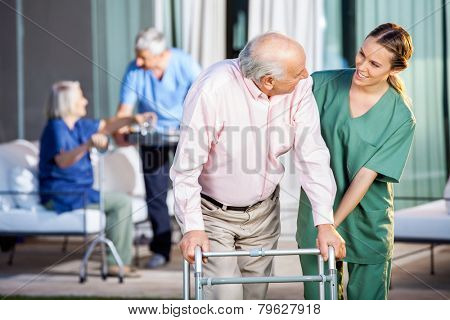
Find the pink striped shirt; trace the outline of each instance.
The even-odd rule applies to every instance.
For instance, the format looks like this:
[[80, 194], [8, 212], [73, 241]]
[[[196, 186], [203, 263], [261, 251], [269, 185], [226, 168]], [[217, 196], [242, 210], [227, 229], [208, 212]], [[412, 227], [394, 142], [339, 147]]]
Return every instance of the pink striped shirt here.
[[[272, 194], [284, 175], [285, 169], [280, 161], [279, 157], [293, 148], [295, 155], [295, 168], [298, 173], [299, 182], [311, 201], [315, 225], [333, 223], [333, 205], [336, 189], [334, 177], [330, 167], [330, 155], [320, 133], [320, 120], [317, 106], [312, 93], [312, 77], [301, 80], [292, 93], [267, 97], [251, 80], [244, 78], [236, 59], [222, 61], [212, 66], [202, 73], [191, 88], [185, 100], [181, 135], [173, 165], [169, 173], [174, 185], [175, 212], [184, 232], [204, 229], [201, 207], [200, 193], [205, 194], [226, 205], [233, 206], [248, 206], [265, 199]], [[296, 196], [300, 190], [291, 190]]]

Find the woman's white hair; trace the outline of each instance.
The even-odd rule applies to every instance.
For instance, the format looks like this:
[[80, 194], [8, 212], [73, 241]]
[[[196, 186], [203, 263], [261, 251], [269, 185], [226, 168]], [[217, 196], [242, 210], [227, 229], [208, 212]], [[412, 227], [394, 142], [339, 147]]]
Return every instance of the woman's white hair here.
[[53, 84], [49, 95], [47, 103], [45, 112], [48, 119], [62, 118], [69, 115], [73, 113], [73, 109], [76, 104], [79, 94], [78, 89], [80, 89], [80, 83], [77, 81], [60, 81]]
[[277, 61], [268, 57], [268, 55], [262, 54], [254, 49], [260, 41], [272, 36], [280, 36], [280, 34], [275, 32], [270, 32], [258, 36], [249, 41], [239, 54], [239, 62], [241, 71], [245, 77], [259, 83], [263, 76], [272, 76], [278, 80], [284, 78], [284, 69], [280, 61]]
[[164, 36], [161, 32], [154, 28], [148, 28], [139, 32], [137, 36], [136, 35], [135, 48], [137, 50], [147, 50], [154, 55], [159, 55], [166, 50], [166, 41]]

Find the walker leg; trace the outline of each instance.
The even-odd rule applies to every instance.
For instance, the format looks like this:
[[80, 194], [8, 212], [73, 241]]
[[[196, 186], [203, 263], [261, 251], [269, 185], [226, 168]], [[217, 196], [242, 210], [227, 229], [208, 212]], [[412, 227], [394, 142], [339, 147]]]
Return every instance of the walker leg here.
[[194, 272], [195, 278], [195, 299], [198, 300], [203, 300], [203, 287], [201, 283], [202, 275], [202, 255], [201, 248], [197, 246], [195, 249], [195, 263], [194, 267], [195, 273]]
[[68, 240], [68, 236], [64, 236], [64, 239], [62, 247], [62, 253], [65, 254], [67, 253]]
[[100, 241], [99, 238], [97, 238], [93, 240], [86, 251], [83, 258], [80, 269], [79, 281], [80, 283], [84, 283], [86, 281], [87, 277], [87, 267], [88, 261], [95, 248], [95, 247], [99, 242]]
[[101, 251], [101, 274], [102, 280], [106, 280], [107, 278], [108, 272], [106, 256], [106, 252], [105, 243], [103, 242], [100, 243]]
[[[317, 257], [318, 257], [318, 266], [319, 274], [322, 276], [323, 280], [325, 276], [324, 269], [324, 261], [322, 255], [319, 254]], [[322, 281], [320, 282], [319, 283], [319, 299], [321, 300], [325, 300], [325, 283], [326, 282]]]
[[329, 276], [331, 277], [330, 286], [330, 299], [332, 300], [336, 300], [338, 299], [337, 292], [337, 272], [336, 265], [334, 248], [330, 246], [328, 249], [328, 253], [329, 257], [328, 261], [329, 269]]
[[107, 245], [113, 256], [113, 257], [119, 268], [119, 276], [118, 274], [119, 279], [119, 283], [123, 283], [124, 273], [124, 266], [122, 260], [117, 251], [115, 246], [112, 241], [106, 238], [103, 238], [102, 241], [103, 242]]
[[190, 266], [188, 262], [189, 261], [183, 260], [183, 299], [185, 300], [189, 300], [190, 298]]

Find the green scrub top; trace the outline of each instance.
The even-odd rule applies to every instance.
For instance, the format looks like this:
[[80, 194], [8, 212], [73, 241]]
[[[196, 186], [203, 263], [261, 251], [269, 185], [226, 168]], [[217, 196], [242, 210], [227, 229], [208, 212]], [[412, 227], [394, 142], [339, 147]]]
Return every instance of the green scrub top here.
[[[377, 177], [362, 200], [337, 229], [346, 242], [347, 255], [345, 261], [361, 264], [377, 264], [392, 258], [394, 236], [393, 229], [393, 183], [399, 182], [412, 143], [415, 126], [415, 119], [413, 113], [396, 90], [390, 87], [375, 105], [364, 115], [352, 119], [349, 107], [349, 95], [354, 69], [316, 72], [312, 76], [314, 81], [313, 92], [319, 109], [321, 122], [321, 133], [331, 154], [331, 166], [336, 180], [337, 190], [334, 206], [336, 210], [352, 180], [361, 168], [365, 167], [378, 173]], [[315, 247], [317, 232], [313, 222], [310, 201], [302, 189], [300, 199], [297, 234], [297, 241], [301, 247]]]

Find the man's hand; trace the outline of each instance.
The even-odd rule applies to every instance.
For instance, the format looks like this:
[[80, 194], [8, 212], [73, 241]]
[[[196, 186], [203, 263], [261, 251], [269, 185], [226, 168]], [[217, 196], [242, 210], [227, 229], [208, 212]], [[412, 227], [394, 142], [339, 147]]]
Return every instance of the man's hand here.
[[346, 255], [345, 241], [339, 234], [331, 224], [317, 225], [318, 230], [317, 245], [325, 261], [329, 260], [328, 259], [328, 246], [333, 246], [335, 251], [336, 259], [343, 259]]
[[116, 144], [120, 147], [125, 147], [134, 145], [128, 142], [127, 142], [126, 138], [125, 138], [127, 134], [129, 134], [130, 131], [129, 131], [128, 127], [122, 127], [122, 128], [112, 134], [112, 138], [113, 137]]
[[[205, 231], [201, 230], [194, 230], [186, 233], [183, 237], [179, 244], [183, 256], [190, 264], [194, 263], [194, 254], [196, 246], [200, 246], [203, 253], [204, 252], [208, 252], [210, 247], [209, 240]], [[207, 259], [203, 257], [203, 262], [206, 263]]]
[[108, 146], [108, 137], [104, 134], [100, 133], [96, 133], [92, 135], [89, 141], [89, 147], [94, 147], [100, 150], [105, 150]]
[[157, 114], [153, 112], [144, 112], [146, 113], [136, 114], [134, 116], [134, 122], [140, 125], [141, 125], [146, 122], [150, 123], [151, 125], [151, 126], [155, 127], [157, 122]]
[[[126, 135], [130, 133], [128, 126], [124, 126], [115, 132], [112, 133], [112, 135], [118, 147], [125, 147], [133, 145], [126, 140]], [[123, 103], [119, 105], [116, 115], [118, 117], [130, 117], [134, 116], [132, 114], [133, 106], [131, 105], [123, 104]]]

